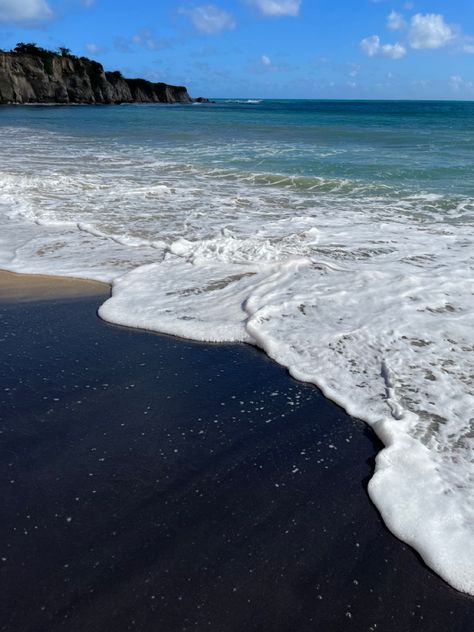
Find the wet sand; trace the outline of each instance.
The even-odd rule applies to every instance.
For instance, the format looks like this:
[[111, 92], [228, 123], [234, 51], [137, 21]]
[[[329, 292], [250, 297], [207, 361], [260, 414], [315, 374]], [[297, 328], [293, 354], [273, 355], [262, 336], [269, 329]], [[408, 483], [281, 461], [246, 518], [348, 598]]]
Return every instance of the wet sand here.
[[59, 299], [64, 299], [100, 295], [108, 291], [109, 285], [93, 281], [42, 275], [24, 275], [0, 270], [0, 302], [26, 302]]
[[107, 286], [70, 281], [0, 274], [0, 497], [0, 631], [5, 632], [94, 632], [211, 630], [215, 632], [336, 632], [350, 630], [358, 632], [464, 632], [472, 627], [474, 599], [455, 591], [424, 566], [416, 554], [387, 531], [365, 492], [379, 444], [372, 431], [325, 399], [315, 388], [296, 382], [258, 350], [245, 345], [207, 345], [110, 326], [98, 319], [95, 311], [108, 294]]

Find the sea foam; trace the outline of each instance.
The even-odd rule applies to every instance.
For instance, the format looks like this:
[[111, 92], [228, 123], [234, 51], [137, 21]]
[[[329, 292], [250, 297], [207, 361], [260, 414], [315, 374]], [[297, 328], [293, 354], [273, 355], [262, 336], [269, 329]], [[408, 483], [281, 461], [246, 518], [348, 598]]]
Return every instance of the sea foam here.
[[[4, 218], [0, 244], [0, 265], [9, 270], [77, 276], [113, 282], [112, 297], [99, 308], [101, 317], [115, 323], [206, 341], [242, 341], [257, 345], [298, 379], [313, 383], [350, 413], [368, 422], [384, 443], [368, 490], [390, 530], [420, 553], [426, 563], [457, 589], [474, 594], [474, 418], [474, 383], [473, 199], [465, 195], [414, 191], [355, 179], [268, 172], [245, 168], [250, 143], [236, 141], [231, 153], [242, 156], [237, 165], [227, 149], [208, 148], [208, 163], [196, 161], [191, 151], [179, 148], [168, 161], [151, 148], [102, 144], [100, 152], [90, 143], [56, 135], [12, 128], [0, 172], [0, 212]], [[254, 148], [267, 158], [289, 149], [261, 141]]]

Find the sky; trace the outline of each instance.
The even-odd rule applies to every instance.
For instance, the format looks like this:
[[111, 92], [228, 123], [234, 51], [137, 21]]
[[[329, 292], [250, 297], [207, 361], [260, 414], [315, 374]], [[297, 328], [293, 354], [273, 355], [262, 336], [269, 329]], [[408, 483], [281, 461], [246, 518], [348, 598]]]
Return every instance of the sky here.
[[474, 0], [285, 0], [116, 0], [0, 0], [0, 48], [7, 51], [19, 42], [34, 42], [50, 50], [65, 45], [75, 54], [96, 59], [108, 70], [121, 70], [125, 75], [186, 86], [192, 95], [218, 98], [401, 99], [474, 99]]

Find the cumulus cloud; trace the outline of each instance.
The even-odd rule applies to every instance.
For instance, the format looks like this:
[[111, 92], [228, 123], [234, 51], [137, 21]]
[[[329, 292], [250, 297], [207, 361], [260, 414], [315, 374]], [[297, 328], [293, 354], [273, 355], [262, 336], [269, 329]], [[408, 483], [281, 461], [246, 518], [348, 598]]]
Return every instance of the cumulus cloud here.
[[467, 90], [472, 91], [474, 88], [474, 82], [470, 81], [466, 81], [462, 76], [458, 75], [454, 75], [450, 77], [449, 84], [450, 88], [455, 92], [459, 92], [462, 90]]
[[202, 34], [213, 35], [220, 33], [227, 30], [235, 29], [236, 23], [234, 16], [230, 13], [212, 4], [207, 4], [188, 9], [183, 7], [178, 11], [188, 17], [196, 30]]
[[384, 57], [396, 60], [404, 57], [407, 51], [405, 47], [398, 42], [394, 44], [382, 44], [378, 35], [373, 35], [362, 40], [360, 43], [361, 50], [370, 57], [378, 57], [376, 56]]
[[387, 27], [392, 30], [398, 30], [402, 29], [406, 27], [406, 23], [404, 18], [402, 14], [395, 12], [397, 11], [392, 11], [387, 18]]
[[453, 41], [456, 35], [454, 29], [445, 22], [443, 15], [439, 14], [422, 14], [418, 13], [411, 18], [408, 35], [410, 46], [415, 49], [436, 49], [444, 47]]
[[263, 16], [288, 16], [295, 17], [299, 15], [300, 9], [302, 3], [301, 0], [248, 0], [250, 4], [254, 5], [260, 12]]
[[425, 14], [417, 13], [407, 21], [402, 14], [392, 10], [387, 17], [387, 29], [404, 31], [404, 40], [395, 44], [382, 44], [378, 35], [365, 38], [360, 43], [361, 48], [369, 57], [382, 56], [398, 60], [406, 54], [408, 48], [419, 50], [434, 50], [448, 47], [455, 52], [474, 54], [474, 37], [465, 35], [459, 27], [448, 24], [442, 14], [429, 13]]
[[52, 17], [52, 11], [46, 0], [0, 0], [0, 22], [6, 23], [11, 22], [33, 22], [46, 19]]
[[261, 62], [263, 66], [267, 66], [268, 67], [272, 65], [271, 59], [266, 55], [262, 55], [261, 58]]

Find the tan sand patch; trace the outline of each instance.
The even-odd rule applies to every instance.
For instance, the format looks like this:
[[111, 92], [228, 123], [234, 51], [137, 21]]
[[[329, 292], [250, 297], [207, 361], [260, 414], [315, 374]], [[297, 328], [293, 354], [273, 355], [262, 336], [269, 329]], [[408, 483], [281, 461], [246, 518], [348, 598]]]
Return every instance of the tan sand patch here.
[[7, 302], [16, 301], [20, 302], [91, 296], [104, 294], [110, 290], [107, 284], [99, 282], [53, 276], [17, 274], [0, 270], [0, 301]]

